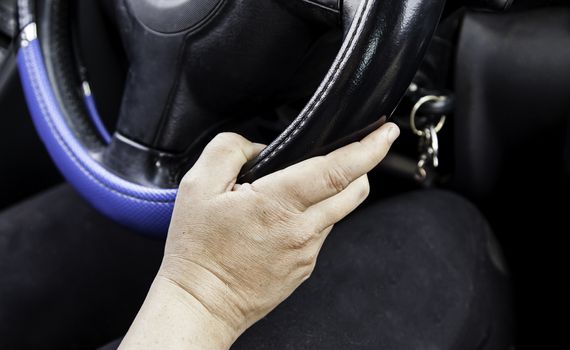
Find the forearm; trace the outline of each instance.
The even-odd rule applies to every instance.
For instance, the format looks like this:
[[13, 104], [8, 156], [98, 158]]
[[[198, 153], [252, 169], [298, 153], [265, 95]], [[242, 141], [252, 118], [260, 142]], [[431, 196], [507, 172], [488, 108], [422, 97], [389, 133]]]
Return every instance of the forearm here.
[[237, 337], [234, 331], [211, 314], [198, 300], [181, 288], [167, 279], [159, 275], [155, 280], [140, 311], [120, 346], [121, 350], [136, 349], [228, 349]]

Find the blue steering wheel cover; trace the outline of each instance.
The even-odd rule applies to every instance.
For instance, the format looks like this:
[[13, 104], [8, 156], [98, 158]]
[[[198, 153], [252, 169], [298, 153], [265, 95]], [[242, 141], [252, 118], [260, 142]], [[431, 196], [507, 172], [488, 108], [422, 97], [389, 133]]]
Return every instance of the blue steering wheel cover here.
[[68, 127], [50, 83], [38, 39], [34, 39], [18, 51], [18, 66], [22, 83], [28, 106], [36, 128], [50, 155], [63, 175], [85, 199], [101, 212], [119, 223], [139, 232], [158, 237], [165, 237], [173, 210], [177, 190], [145, 187], [128, 181], [112, 173], [92, 158]]

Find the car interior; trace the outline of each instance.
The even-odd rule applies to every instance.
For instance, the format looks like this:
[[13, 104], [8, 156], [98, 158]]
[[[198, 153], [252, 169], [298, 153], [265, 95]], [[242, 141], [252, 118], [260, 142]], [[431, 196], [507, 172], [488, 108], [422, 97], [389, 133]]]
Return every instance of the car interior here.
[[[62, 315], [55, 309], [45, 307], [43, 322], [30, 322], [32, 335], [0, 332], [0, 348], [95, 348], [124, 334], [145, 293], [161, 253], [155, 249], [146, 260], [144, 250], [123, 260], [113, 260], [113, 252], [149, 241], [156, 247], [162, 246], [179, 182], [209, 140], [220, 131], [232, 131], [269, 146], [242, 170], [240, 181], [249, 182], [294, 163], [353, 142], [388, 119], [400, 125], [401, 136], [386, 159], [370, 175], [371, 203], [415, 190], [442, 189], [469, 199], [483, 214], [497, 240], [496, 254], [509, 276], [512, 349], [569, 349], [568, 339], [570, 215], [570, 3], [562, 0], [412, 0], [390, 1], [362, 0], [226, 0], [164, 2], [129, 0], [0, 0], [0, 212], [6, 212], [35, 197], [49, 193], [53, 206], [77, 205], [60, 198], [57, 191], [77, 192], [86, 210], [96, 211], [102, 235], [84, 239], [93, 251], [105, 250], [109, 260], [96, 273], [118, 274], [121, 264], [140, 265], [142, 279], [136, 283], [137, 293], [120, 308], [104, 328], [96, 329], [87, 321], [76, 325], [84, 330], [67, 345], [52, 333]], [[15, 242], [6, 238], [11, 224], [0, 213], [0, 243], [9, 248]], [[12, 286], [7, 282], [0, 282], [0, 299]], [[118, 299], [121, 295], [121, 278], [115, 278]], [[81, 227], [81, 218], [61, 218], [71, 220]], [[0, 267], [11, 262], [8, 254]], [[30, 340], [16, 344], [14, 338]], [[48, 240], [52, 232], [41, 233]]]

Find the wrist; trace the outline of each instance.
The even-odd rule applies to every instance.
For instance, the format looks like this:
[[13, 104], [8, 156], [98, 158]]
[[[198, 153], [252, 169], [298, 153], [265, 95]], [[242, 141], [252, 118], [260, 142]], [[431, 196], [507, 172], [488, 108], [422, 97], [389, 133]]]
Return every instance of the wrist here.
[[163, 261], [157, 275], [157, 280], [167, 281], [171, 286], [171, 288], [175, 288], [180, 297], [187, 298], [200, 305], [209, 315], [217, 320], [237, 338], [248, 326], [248, 321], [244, 311], [240, 296], [235, 293], [228, 283], [220, 278], [223, 273], [219, 271], [213, 271], [200, 264], [170, 256], [166, 256]]
[[159, 272], [153, 284], [156, 286], [157, 294], [163, 294], [162, 299], [166, 299], [174, 307], [178, 308], [185, 321], [192, 324], [192, 333], [196, 333], [196, 329], [207, 340], [215, 340], [216, 345], [219, 345], [219, 348], [228, 349], [241, 333], [236, 330], [232, 325], [221, 319], [210, 311], [204, 303], [186, 290], [181, 284], [167, 277]]
[[215, 316], [197, 299], [174, 281], [159, 273], [155, 279], [140, 311], [121, 345], [120, 349], [178, 349], [182, 348], [193, 349], [229, 349], [240, 334]]

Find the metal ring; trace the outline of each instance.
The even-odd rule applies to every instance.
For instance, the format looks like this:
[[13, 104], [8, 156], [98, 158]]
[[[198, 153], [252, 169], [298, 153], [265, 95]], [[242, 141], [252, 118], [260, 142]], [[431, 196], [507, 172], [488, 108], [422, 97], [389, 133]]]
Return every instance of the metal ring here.
[[[417, 113], [422, 106], [426, 103], [431, 102], [440, 102], [445, 101], [446, 97], [444, 96], [427, 95], [419, 99], [412, 109], [410, 116], [410, 125], [413, 132], [417, 135], [421, 137], [425, 135], [424, 131], [417, 129], [415, 121]], [[436, 126], [434, 128], [436, 132], [440, 132], [444, 125], [446, 120], [446, 116], [442, 115]]]

